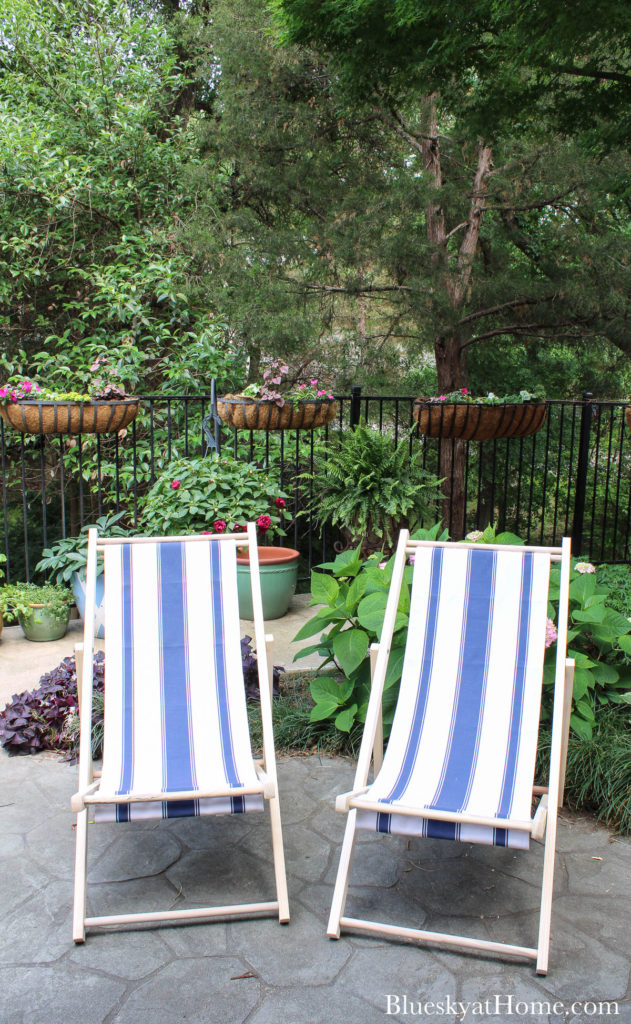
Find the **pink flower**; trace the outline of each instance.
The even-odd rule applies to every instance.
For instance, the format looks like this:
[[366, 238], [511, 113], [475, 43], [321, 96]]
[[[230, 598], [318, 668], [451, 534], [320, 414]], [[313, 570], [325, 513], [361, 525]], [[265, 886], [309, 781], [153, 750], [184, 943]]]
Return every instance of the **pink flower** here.
[[285, 500], [281, 497], [276, 497], [275, 502], [276, 506], [280, 509], [285, 508], [286, 504]]
[[211, 535], [212, 533], [212, 531], [208, 530], [204, 530], [203, 532], [202, 530], [202, 535]]
[[227, 526], [226, 522], [222, 520], [216, 520], [213, 524], [213, 530], [217, 533], [222, 533], [226, 530]]
[[18, 401], [18, 397], [15, 391], [12, 391], [9, 396], [11, 401], [16, 402]]
[[304, 383], [299, 386], [299, 390], [304, 390], [306, 387], [306, 383], [305, 385]]
[[441, 401], [445, 401], [446, 397], [445, 395], [440, 395], [442, 396], [438, 396], [438, 400]]
[[329, 393], [327, 397], [328, 397], [328, 399], [332, 400], [334, 399], [334, 395], [331, 393]]
[[27, 381], [23, 383], [22, 389], [24, 393], [29, 393], [32, 389], [32, 385], [30, 381]]
[[466, 388], [462, 388], [461, 391], [461, 393], [465, 395], [469, 393], [469, 390]]
[[0, 388], [0, 398], [5, 398], [8, 393], [9, 389], [5, 386], [5, 387]]
[[176, 479], [172, 481], [171, 485], [171, 489], [176, 490], [180, 487], [181, 481], [178, 479]]
[[268, 515], [262, 515], [256, 520], [258, 528], [262, 532], [266, 532], [270, 528], [271, 524], [271, 517]]
[[317, 397], [320, 397], [324, 395], [326, 391], [322, 390], [318, 390], [317, 393]]
[[232, 529], [232, 532], [240, 532], [244, 530], [245, 528], [241, 525], [237, 523], [235, 523]]
[[549, 648], [557, 639], [557, 631], [554, 622], [550, 618], [546, 618], [545, 648]]
[[582, 574], [589, 573], [587, 574], [595, 573], [596, 569], [591, 563], [585, 562], [577, 562], [574, 568], [578, 573]]
[[318, 379], [314, 379], [310, 381], [310, 384], [314, 387], [316, 387], [318, 383]]

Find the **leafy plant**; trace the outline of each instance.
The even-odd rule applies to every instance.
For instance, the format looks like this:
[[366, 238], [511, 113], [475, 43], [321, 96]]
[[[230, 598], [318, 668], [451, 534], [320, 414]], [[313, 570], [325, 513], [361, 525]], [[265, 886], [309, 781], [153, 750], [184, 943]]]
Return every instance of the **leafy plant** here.
[[464, 537], [464, 542], [470, 542], [484, 544], [515, 545], [524, 545], [524, 540], [511, 532], [505, 531], [498, 533], [496, 525], [491, 524], [482, 531], [478, 530], [471, 531]]
[[[54, 670], [42, 676], [37, 687], [32, 691], [27, 691], [15, 696], [0, 714], [0, 744], [13, 754], [31, 754], [46, 750], [64, 751], [76, 757], [78, 750], [79, 729], [76, 666], [74, 657], [67, 657]], [[94, 660], [93, 756], [99, 756], [102, 739], [104, 672], [104, 652], [95, 652]]]
[[[294, 640], [302, 640], [322, 632], [318, 642], [299, 651], [294, 660], [316, 653], [324, 658], [320, 669], [330, 665], [344, 677], [340, 679], [333, 676], [318, 676], [311, 682], [311, 692], [315, 705], [311, 713], [311, 722], [333, 718], [339, 731], [349, 732], [356, 722], [364, 722], [370, 693], [370, 668], [367, 656], [371, 644], [380, 639], [394, 559], [380, 563], [377, 553], [362, 560], [360, 544], [356, 549], [343, 552], [333, 561], [318, 566], [332, 573], [312, 573], [311, 582], [312, 603], [324, 606], [301, 628]], [[406, 566], [394, 628], [394, 633], [384, 687], [383, 717], [386, 735], [391, 724], [401, 676], [407, 633], [412, 567]], [[414, 539], [447, 540], [447, 533], [437, 524], [428, 530], [419, 530], [414, 535]]]
[[[605, 583], [598, 583], [594, 567], [584, 562], [574, 562], [571, 569], [569, 596], [568, 656], [576, 660], [571, 721], [572, 729], [585, 740], [591, 738], [598, 710], [610, 704], [631, 703], [631, 669], [628, 664], [631, 659], [631, 621], [610, 605], [611, 598], [610, 589]], [[548, 688], [549, 696], [543, 711], [549, 716], [557, 644], [553, 644], [547, 649], [544, 673], [544, 687]], [[558, 624], [558, 611], [560, 568], [557, 564], [552, 566], [549, 595], [549, 616]]]
[[490, 392], [483, 396], [473, 396], [467, 387], [441, 395], [429, 397], [423, 400], [430, 403], [469, 404], [497, 405], [502, 404], [520, 404], [533, 401], [538, 402], [543, 401], [543, 392], [539, 390], [531, 392], [523, 389], [516, 394], [507, 394], [500, 396]]
[[34, 611], [33, 605], [45, 605], [49, 613], [55, 618], [63, 618], [67, 616], [68, 605], [73, 603], [74, 599], [72, 593], [67, 587], [49, 584], [42, 586], [31, 583], [18, 582], [14, 584], [7, 584], [0, 589], [0, 612], [5, 614], [8, 610], [13, 614], [20, 615], [27, 622], [32, 618]]
[[[121, 512], [108, 516], [101, 516], [93, 524], [85, 525], [77, 536], [64, 538], [42, 551], [42, 557], [36, 566], [36, 572], [50, 574], [50, 578], [57, 584], [69, 583], [75, 572], [85, 580], [87, 560], [88, 529], [97, 528], [99, 537], [126, 537], [130, 531], [120, 525], [125, 513]], [[98, 555], [97, 574], [101, 574], [103, 570], [102, 556]]]
[[338, 433], [332, 440], [325, 459], [312, 474], [303, 474], [306, 479], [312, 480], [315, 495], [310, 508], [319, 524], [340, 525], [353, 543], [361, 541], [362, 555], [381, 548], [392, 551], [400, 528], [414, 529], [423, 525], [433, 514], [442, 496], [438, 489], [440, 481], [422, 467], [422, 451], [411, 454], [409, 438], [403, 438], [395, 447], [391, 437], [360, 423], [356, 429]]
[[[307, 383], [289, 385], [283, 378], [289, 371], [289, 367], [283, 360], [274, 359], [263, 374], [263, 384], [259, 385], [255, 383], [249, 384], [242, 390], [241, 395], [245, 397], [273, 403], [282, 408], [287, 400], [311, 401], [328, 400], [333, 400], [334, 396], [329, 389], [324, 387], [318, 379], [312, 379]], [[284, 386], [285, 391], [279, 390]]]
[[172, 460], [167, 471], [157, 479], [144, 501], [141, 516], [142, 525], [148, 533], [159, 535], [185, 534], [205, 532], [214, 533], [245, 531], [247, 522], [256, 522], [261, 533], [274, 533], [283, 534], [282, 517], [286, 496], [272, 481], [265, 472], [252, 463], [245, 463], [223, 455], [212, 454], [208, 457]]

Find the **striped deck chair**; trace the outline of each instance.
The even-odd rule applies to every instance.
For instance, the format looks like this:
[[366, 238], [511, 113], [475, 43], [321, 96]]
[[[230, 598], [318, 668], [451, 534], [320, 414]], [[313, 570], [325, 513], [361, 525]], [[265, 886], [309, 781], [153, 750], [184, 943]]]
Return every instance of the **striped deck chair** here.
[[[82, 666], [77, 665], [81, 680], [79, 789], [70, 803], [77, 816], [73, 935], [75, 942], [84, 942], [86, 928], [107, 925], [273, 914], [286, 923], [289, 917], [272, 726], [270, 667], [266, 654], [255, 526], [248, 524], [248, 532], [217, 537], [98, 539], [95, 529], [89, 531], [87, 589]], [[127, 822], [142, 819], [261, 811], [269, 801], [276, 886], [275, 901], [218, 907], [86, 918], [86, 891], [88, 812], [93, 806], [95, 821]], [[263, 758], [254, 762], [251, 751], [241, 657], [236, 565], [236, 545], [250, 547], [253, 608], [263, 732]], [[103, 552], [105, 577], [106, 665], [103, 768], [101, 773], [94, 772], [91, 753], [93, 627], [97, 553]]]
[[[374, 657], [372, 688], [353, 791], [337, 797], [336, 810], [349, 813], [328, 928], [329, 937], [338, 939], [342, 928], [401, 937], [451, 947], [514, 955], [536, 960], [537, 973], [547, 973], [557, 816], [557, 807], [562, 803], [574, 664], [566, 659], [570, 541], [564, 539], [562, 548], [536, 548], [412, 541], [404, 530], [399, 541], [379, 649]], [[538, 946], [533, 948], [389, 925], [344, 916], [353, 846], [357, 829], [521, 848], [527, 847], [531, 837], [545, 840]], [[550, 563], [562, 561], [551, 758], [548, 787], [533, 787], [541, 695]], [[406, 559], [414, 554], [410, 615], [400, 690], [387, 751], [381, 762], [381, 699]], [[375, 762], [375, 781], [368, 783], [371, 756]], [[532, 813], [534, 795], [540, 798], [536, 812]]]

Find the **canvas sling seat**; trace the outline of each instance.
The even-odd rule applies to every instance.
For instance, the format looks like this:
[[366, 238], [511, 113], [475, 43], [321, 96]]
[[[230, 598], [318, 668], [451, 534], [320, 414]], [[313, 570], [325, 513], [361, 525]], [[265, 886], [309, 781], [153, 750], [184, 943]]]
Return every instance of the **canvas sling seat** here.
[[[246, 539], [243, 534], [208, 537], [98, 540], [95, 530], [89, 535], [87, 595], [93, 609], [97, 552], [104, 552], [106, 656], [103, 764], [100, 775], [94, 771], [89, 740], [92, 698], [92, 618], [86, 602], [81, 713], [80, 788], [71, 801], [77, 816], [74, 939], [83, 942], [86, 927], [192, 918], [275, 913], [282, 922], [289, 918], [271, 717], [271, 695], [261, 602], [255, 527], [249, 526]], [[137, 820], [263, 811], [266, 801], [270, 808], [277, 899], [235, 906], [86, 918], [87, 813], [93, 808], [95, 821], [133, 822]], [[263, 734], [263, 759], [255, 762], [251, 750], [241, 656], [236, 567], [236, 543], [249, 545]]]
[[[557, 805], [562, 797], [573, 667], [565, 658], [569, 575], [569, 540], [559, 549], [411, 541], [406, 531], [399, 540], [381, 640], [375, 663], [371, 696], [353, 791], [338, 798], [337, 809], [349, 813], [328, 933], [337, 938], [342, 927], [399, 935], [442, 945], [478, 948], [536, 959], [539, 973], [547, 970]], [[546, 837], [539, 942], [537, 948], [515, 946], [345, 918], [344, 909], [356, 829], [527, 849], [531, 838]], [[552, 751], [548, 791], [535, 794], [540, 802], [533, 814], [533, 787], [539, 723], [551, 560], [562, 560]], [[379, 748], [381, 697], [404, 569], [409, 554], [414, 556], [409, 622], [400, 689], [385, 758], [376, 758], [374, 781], [367, 782], [371, 753]]]

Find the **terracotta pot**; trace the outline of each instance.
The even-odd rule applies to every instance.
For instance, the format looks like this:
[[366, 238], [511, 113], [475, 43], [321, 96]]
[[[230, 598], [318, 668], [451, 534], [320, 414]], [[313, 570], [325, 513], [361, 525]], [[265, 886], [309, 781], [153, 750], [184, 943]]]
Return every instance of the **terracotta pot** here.
[[337, 402], [330, 400], [295, 401], [286, 401], [282, 408], [270, 401], [259, 400], [238, 395], [229, 395], [217, 399], [217, 412], [222, 421], [234, 427], [241, 429], [281, 430], [290, 429], [312, 429], [324, 426], [333, 419], [337, 411]]
[[140, 407], [139, 399], [131, 398], [117, 401], [98, 401], [78, 403], [27, 400], [0, 406], [0, 414], [6, 422], [21, 432], [37, 434], [70, 434], [116, 432], [127, 426], [136, 416]]
[[533, 402], [497, 405], [487, 405], [480, 403], [460, 403], [434, 402], [424, 398], [414, 399], [413, 413], [422, 434], [433, 437], [459, 438], [465, 440], [484, 440], [527, 436], [540, 430], [547, 418], [547, 402]]
[[[296, 587], [300, 553], [294, 549], [271, 546], [258, 547], [263, 611], [264, 620], [280, 618], [287, 612]], [[249, 549], [241, 549], [237, 554], [237, 582], [239, 601], [240, 617], [249, 620], [253, 619], [250, 572]]]

